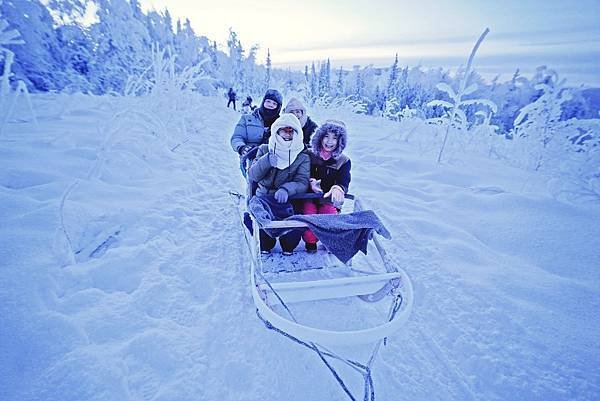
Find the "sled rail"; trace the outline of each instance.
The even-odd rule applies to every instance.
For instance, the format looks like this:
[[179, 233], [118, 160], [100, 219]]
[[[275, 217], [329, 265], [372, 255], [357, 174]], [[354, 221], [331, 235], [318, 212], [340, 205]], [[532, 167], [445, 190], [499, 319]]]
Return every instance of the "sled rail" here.
[[[284, 302], [289, 303], [330, 299], [372, 294], [384, 287], [387, 283], [394, 282], [399, 286], [401, 279], [401, 273], [397, 273], [378, 274], [321, 280], [292, 282], [272, 283], [271, 286], [283, 300]], [[271, 289], [267, 284], [259, 284], [258, 289], [268, 295]]]
[[305, 223], [297, 221], [271, 221], [260, 226], [261, 229], [274, 229], [295, 228], [308, 228], [308, 225]]

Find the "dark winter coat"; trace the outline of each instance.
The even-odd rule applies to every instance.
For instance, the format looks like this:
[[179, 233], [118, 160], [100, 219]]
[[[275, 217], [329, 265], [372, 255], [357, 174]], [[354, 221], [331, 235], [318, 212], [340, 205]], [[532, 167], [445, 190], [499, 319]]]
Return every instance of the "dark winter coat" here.
[[[345, 126], [332, 123], [333, 120], [328, 120], [319, 127], [311, 141], [312, 147], [310, 152], [311, 160], [311, 177], [321, 181], [321, 187], [324, 192], [328, 192], [333, 185], [338, 185], [343, 189], [344, 193], [348, 193], [348, 189], [351, 179], [351, 161], [347, 156], [342, 153], [347, 145], [347, 134]], [[332, 157], [325, 161], [320, 155], [322, 148], [322, 139], [328, 132], [332, 132], [338, 135], [338, 146], [332, 153]]]
[[311, 137], [312, 135], [315, 131], [318, 126], [310, 117], [308, 117], [306, 123], [302, 129], [303, 133], [303, 142], [308, 146], [310, 146]]
[[264, 125], [263, 119], [258, 109], [256, 109], [251, 113], [242, 115], [235, 128], [230, 141], [232, 149], [239, 153], [239, 148], [248, 145], [257, 146], [261, 144], [267, 143], [270, 135], [270, 129]]
[[228, 92], [228, 96], [229, 100], [234, 101], [236, 100], [236, 92], [230, 89]]
[[325, 193], [329, 191], [333, 185], [338, 185], [343, 189], [344, 193], [348, 192], [349, 186], [351, 179], [351, 161], [346, 155], [342, 154], [336, 158], [332, 158], [325, 160], [311, 151], [310, 156], [311, 162], [310, 177], [321, 181], [321, 188]]
[[268, 145], [264, 144], [259, 147], [255, 160], [249, 169], [248, 176], [250, 181], [257, 183], [257, 188], [255, 193], [257, 196], [273, 194], [280, 188], [285, 188], [289, 196], [307, 192], [310, 169], [310, 157], [305, 151], [301, 152], [290, 165], [290, 166], [282, 170], [272, 167], [269, 162], [268, 157]]

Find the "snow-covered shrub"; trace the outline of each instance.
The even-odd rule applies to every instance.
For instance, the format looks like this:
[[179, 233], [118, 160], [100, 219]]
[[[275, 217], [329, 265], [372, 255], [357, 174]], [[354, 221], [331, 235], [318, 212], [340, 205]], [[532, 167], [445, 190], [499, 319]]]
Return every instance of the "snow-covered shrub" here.
[[[115, 99], [118, 111], [102, 130], [105, 139], [98, 165], [93, 175], [101, 176], [102, 166], [109, 159], [122, 158], [122, 154], [111, 152], [120, 149], [125, 149], [138, 158], [143, 155], [142, 163], [147, 163], [155, 157], [169, 157], [169, 153], [188, 140], [190, 136], [196, 133], [194, 126], [196, 122], [194, 118], [199, 96], [195, 89], [201, 82], [212, 79], [202, 70], [203, 64], [209, 61], [208, 57], [191, 67], [187, 67], [179, 72], [176, 67], [176, 56], [168, 49], [161, 49], [154, 44], [150, 58], [152, 62], [139, 76], [128, 78], [124, 97]], [[131, 129], [138, 133], [134, 138], [130, 134]], [[147, 146], [158, 141], [162, 146]], [[155, 154], [160, 150], [161, 154]], [[130, 151], [135, 148], [135, 152]]]
[[445, 115], [441, 119], [435, 119], [435, 122], [443, 121], [446, 126], [446, 131], [437, 161], [440, 162], [447, 140], [450, 128], [457, 128], [460, 130], [467, 128], [467, 117], [464, 110], [461, 107], [478, 104], [486, 106], [493, 112], [497, 111], [497, 106], [488, 99], [470, 99], [464, 100], [463, 97], [473, 93], [477, 90], [477, 84], [472, 84], [467, 87], [468, 82], [471, 75], [471, 70], [473, 59], [481, 43], [489, 31], [487, 27], [476, 43], [469, 57], [464, 75], [460, 81], [458, 91], [455, 91], [451, 86], [444, 82], [438, 83], [437, 86], [438, 90], [446, 93], [451, 101], [439, 100], [430, 101], [427, 105], [432, 107], [437, 106], [441, 107], [447, 110]]
[[595, 202], [600, 201], [600, 119], [577, 119], [573, 118], [559, 123], [554, 137], [546, 146], [544, 156], [544, 163], [539, 167], [543, 172], [555, 178], [551, 181], [553, 193], [558, 197], [570, 200], [579, 199], [591, 200]]
[[570, 90], [564, 87], [565, 80], [559, 81], [557, 75], [554, 80], [539, 84], [534, 87], [543, 93], [538, 99], [521, 109], [514, 123], [514, 129], [512, 133], [515, 140], [522, 143], [522, 148], [528, 152], [523, 161], [526, 167], [535, 170], [539, 170], [543, 163], [549, 144], [558, 133], [563, 124], [561, 121], [562, 109], [562, 105], [566, 102], [571, 99]]
[[[20, 37], [19, 31], [15, 29], [10, 29], [8, 23], [0, 12], [0, 60], [2, 63], [2, 69], [0, 79], [0, 133], [1, 135], [6, 123], [13, 113], [19, 97], [24, 97], [29, 108], [29, 111], [35, 122], [37, 122], [29, 96], [29, 93], [25, 84], [22, 80], [16, 81], [16, 87], [13, 91], [10, 80], [12, 76], [11, 68], [13, 64], [15, 54], [6, 46], [26, 44]], [[0, 0], [0, 7], [3, 2]]]

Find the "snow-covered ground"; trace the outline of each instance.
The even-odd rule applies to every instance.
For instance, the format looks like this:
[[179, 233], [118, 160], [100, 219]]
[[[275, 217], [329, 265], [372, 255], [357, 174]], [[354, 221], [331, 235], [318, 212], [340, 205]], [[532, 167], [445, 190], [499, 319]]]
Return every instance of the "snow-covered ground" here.
[[[240, 178], [236, 156], [227, 141], [240, 114], [226, 108], [223, 99], [201, 98], [183, 128], [171, 136], [151, 129], [152, 114], [142, 115], [129, 99], [50, 94], [33, 96], [39, 124], [25, 119], [11, 122], [0, 137], [0, 400], [343, 400], [347, 399], [316, 355], [265, 328], [256, 316], [248, 285], [248, 256], [240, 225], [227, 190], [239, 188]], [[600, 204], [563, 204], [550, 196], [543, 177], [489, 160], [465, 155], [435, 164], [439, 145], [429, 147], [405, 142], [402, 125], [386, 120], [352, 114], [332, 115], [316, 110], [314, 119], [341, 118], [349, 125], [349, 155], [353, 161], [352, 190], [377, 212], [393, 235], [386, 248], [411, 276], [415, 289], [415, 308], [404, 329], [391, 337], [375, 362], [373, 375], [377, 400], [597, 400], [600, 390]], [[347, 378], [360, 389], [361, 377]]]

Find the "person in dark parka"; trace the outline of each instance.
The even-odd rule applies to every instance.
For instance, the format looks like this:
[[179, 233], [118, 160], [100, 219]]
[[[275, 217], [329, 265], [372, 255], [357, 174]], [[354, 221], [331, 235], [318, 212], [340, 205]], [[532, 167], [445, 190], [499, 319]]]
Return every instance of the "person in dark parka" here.
[[[309, 183], [311, 191], [315, 193], [323, 193], [323, 198], [313, 200], [309, 199], [304, 201], [303, 208], [303, 214], [337, 214], [341, 208], [351, 180], [351, 160], [343, 152], [347, 143], [347, 133], [346, 126], [343, 122], [336, 120], [326, 120], [324, 124], [318, 128], [312, 139], [312, 148], [309, 152], [311, 161], [311, 176]], [[306, 230], [303, 234], [306, 250], [310, 252], [316, 251], [318, 239], [311, 230]]]
[[240, 170], [245, 177], [249, 163], [254, 159], [258, 145], [267, 143], [271, 133], [271, 125], [279, 116], [282, 105], [282, 96], [276, 89], [268, 89], [264, 96], [260, 107], [255, 109], [252, 113], [245, 114], [241, 117], [236, 126], [230, 140], [231, 147], [240, 155]]
[[271, 126], [275, 120], [279, 117], [283, 99], [281, 94], [276, 89], [267, 89], [260, 106], [251, 113], [243, 115], [239, 120], [230, 139], [231, 148], [241, 156], [243, 156], [251, 149], [261, 144], [267, 143], [271, 133]]

